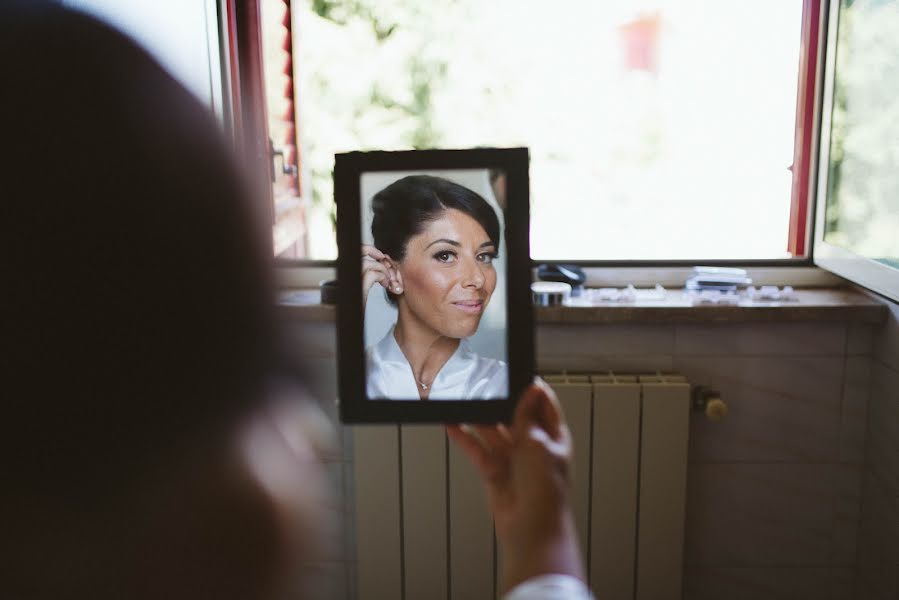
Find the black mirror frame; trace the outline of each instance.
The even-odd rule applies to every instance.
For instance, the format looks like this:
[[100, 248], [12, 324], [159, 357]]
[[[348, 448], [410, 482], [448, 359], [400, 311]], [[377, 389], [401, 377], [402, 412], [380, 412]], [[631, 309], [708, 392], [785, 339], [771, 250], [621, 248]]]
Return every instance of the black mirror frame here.
[[[338, 387], [340, 418], [343, 423], [487, 423], [510, 422], [518, 398], [534, 378], [534, 342], [533, 311], [530, 292], [531, 274], [529, 243], [529, 154], [526, 148], [497, 149], [477, 148], [465, 150], [432, 150], [355, 152], [335, 155], [334, 188], [337, 216], [337, 237], [339, 252], [337, 263], [339, 290], [337, 329], [338, 339]], [[505, 227], [503, 232], [508, 258], [506, 264], [507, 340], [510, 396], [504, 399], [478, 400], [446, 400], [427, 402], [384, 400], [371, 400], [366, 398], [361, 269], [359, 249], [361, 245], [360, 180], [362, 173], [392, 171], [447, 170], [454, 169], [500, 169], [506, 173], [508, 201], [504, 211]]]

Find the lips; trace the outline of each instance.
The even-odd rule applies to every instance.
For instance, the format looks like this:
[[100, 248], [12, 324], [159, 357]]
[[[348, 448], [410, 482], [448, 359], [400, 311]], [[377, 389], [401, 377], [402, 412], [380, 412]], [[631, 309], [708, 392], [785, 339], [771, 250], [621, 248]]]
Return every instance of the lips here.
[[452, 303], [454, 306], [469, 314], [479, 314], [483, 309], [484, 304], [483, 300], [463, 300], [461, 301], [457, 301]]

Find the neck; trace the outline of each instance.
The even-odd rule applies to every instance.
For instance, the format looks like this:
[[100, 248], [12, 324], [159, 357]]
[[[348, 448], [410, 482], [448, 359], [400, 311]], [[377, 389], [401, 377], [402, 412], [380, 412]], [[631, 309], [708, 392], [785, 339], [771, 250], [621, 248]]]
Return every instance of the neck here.
[[419, 382], [430, 385], [442, 367], [459, 346], [461, 340], [444, 336], [418, 319], [401, 305], [399, 311], [399, 317], [394, 332], [394, 336], [404, 355], [412, 368], [413, 374]]

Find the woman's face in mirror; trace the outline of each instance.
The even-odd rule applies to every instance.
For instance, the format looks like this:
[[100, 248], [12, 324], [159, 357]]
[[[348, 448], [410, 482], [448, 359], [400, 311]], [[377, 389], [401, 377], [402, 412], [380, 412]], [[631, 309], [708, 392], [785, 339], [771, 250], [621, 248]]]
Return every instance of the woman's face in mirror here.
[[496, 273], [493, 263], [498, 250], [481, 225], [466, 213], [449, 208], [438, 219], [431, 221], [421, 233], [410, 238], [407, 244], [406, 255], [399, 268], [402, 279], [403, 293], [399, 299], [403, 319], [403, 305], [410, 316], [440, 335], [453, 338], [469, 337], [474, 334], [496, 286]]

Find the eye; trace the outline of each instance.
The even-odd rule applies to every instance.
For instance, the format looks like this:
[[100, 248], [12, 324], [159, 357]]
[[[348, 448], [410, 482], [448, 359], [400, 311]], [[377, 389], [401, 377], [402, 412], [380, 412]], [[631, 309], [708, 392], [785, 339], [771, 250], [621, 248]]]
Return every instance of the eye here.
[[491, 264], [499, 255], [495, 252], [484, 252], [477, 256], [478, 261], [484, 264]]
[[432, 256], [438, 261], [444, 263], [451, 263], [455, 261], [457, 257], [455, 252], [444, 250], [436, 253]]

